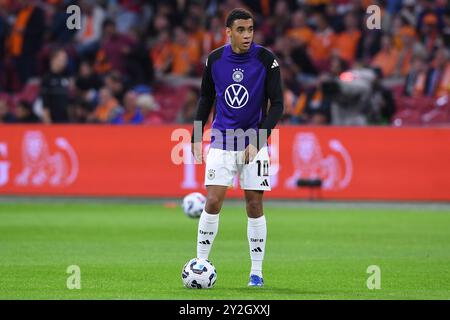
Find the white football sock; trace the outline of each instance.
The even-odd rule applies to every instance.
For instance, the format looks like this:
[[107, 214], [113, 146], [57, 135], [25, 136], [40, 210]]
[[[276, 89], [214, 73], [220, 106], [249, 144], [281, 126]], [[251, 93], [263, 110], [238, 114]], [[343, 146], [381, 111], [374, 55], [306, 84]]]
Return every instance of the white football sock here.
[[262, 265], [264, 257], [266, 240], [267, 235], [266, 220], [264, 215], [258, 218], [248, 218], [248, 226], [247, 231], [250, 251], [250, 255], [252, 264], [250, 274], [254, 274], [262, 277]]
[[208, 259], [209, 254], [215, 237], [218, 231], [219, 218], [219, 214], [208, 214], [204, 209], [201, 215], [198, 226], [197, 251], [197, 257], [199, 258]]

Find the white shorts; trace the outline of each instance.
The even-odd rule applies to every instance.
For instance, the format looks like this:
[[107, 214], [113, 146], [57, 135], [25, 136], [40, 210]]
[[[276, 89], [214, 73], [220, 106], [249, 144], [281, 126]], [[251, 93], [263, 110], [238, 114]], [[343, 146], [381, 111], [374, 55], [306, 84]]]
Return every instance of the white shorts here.
[[248, 164], [244, 164], [244, 151], [231, 151], [214, 148], [210, 148], [206, 158], [205, 181], [205, 186], [211, 185], [232, 186], [234, 178], [239, 172], [239, 181], [241, 189], [246, 190], [254, 190], [271, 191], [269, 170], [270, 166], [269, 156], [267, 147], [263, 147], [257, 154], [254, 160]]

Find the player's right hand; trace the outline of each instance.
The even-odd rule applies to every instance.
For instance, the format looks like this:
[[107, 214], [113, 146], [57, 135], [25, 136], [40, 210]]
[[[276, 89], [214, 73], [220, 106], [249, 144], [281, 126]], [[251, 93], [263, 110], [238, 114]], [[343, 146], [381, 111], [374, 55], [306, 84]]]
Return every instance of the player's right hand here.
[[191, 143], [191, 151], [193, 155], [194, 159], [194, 164], [201, 164], [202, 162], [202, 142], [194, 142], [196, 143]]

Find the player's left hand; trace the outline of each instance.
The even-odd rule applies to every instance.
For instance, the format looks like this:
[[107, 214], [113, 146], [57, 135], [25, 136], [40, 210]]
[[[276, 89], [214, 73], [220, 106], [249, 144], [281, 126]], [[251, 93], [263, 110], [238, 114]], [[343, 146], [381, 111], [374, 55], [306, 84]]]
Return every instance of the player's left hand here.
[[195, 143], [191, 143], [191, 151], [193, 155], [194, 159], [194, 164], [201, 164], [202, 162], [202, 142], [197, 142]]
[[245, 150], [244, 156], [245, 162], [245, 164], [247, 164], [253, 161], [256, 156], [258, 152], [257, 148], [254, 145], [250, 144], [249, 144]]

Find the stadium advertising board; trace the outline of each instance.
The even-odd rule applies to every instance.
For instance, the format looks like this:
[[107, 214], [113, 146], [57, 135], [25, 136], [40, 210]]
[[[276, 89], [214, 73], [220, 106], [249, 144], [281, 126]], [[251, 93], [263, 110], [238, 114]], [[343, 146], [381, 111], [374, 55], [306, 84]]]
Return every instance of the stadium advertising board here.
[[[203, 191], [204, 164], [198, 165], [191, 164], [190, 143], [173, 134], [179, 126], [86, 126], [82, 125], [62, 126], [42, 126], [2, 125], [0, 129], [0, 195], [42, 195], [156, 197], [181, 197], [191, 191]], [[286, 126], [272, 136], [270, 177], [273, 190], [265, 195], [269, 198], [305, 199], [312, 195], [327, 199], [366, 200], [450, 200], [450, 171], [446, 169], [450, 163], [450, 129], [440, 128], [332, 127], [316, 127]], [[230, 188], [228, 195], [235, 198], [243, 197], [236, 180], [235, 186]], [[305, 185], [315, 181], [320, 183], [320, 187], [313, 189]], [[174, 161], [174, 155], [179, 155], [183, 161]], [[191, 128], [187, 126], [185, 132], [190, 132]]]

